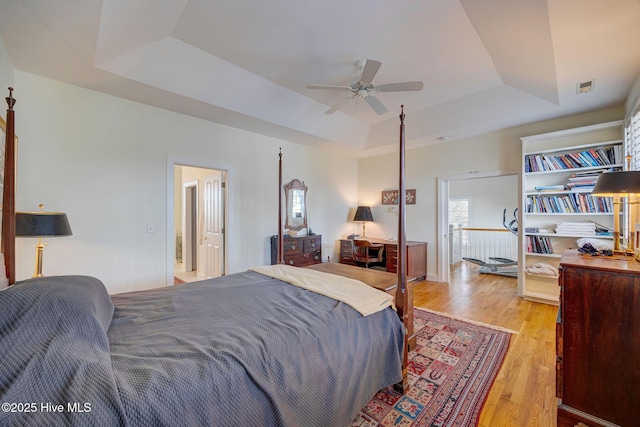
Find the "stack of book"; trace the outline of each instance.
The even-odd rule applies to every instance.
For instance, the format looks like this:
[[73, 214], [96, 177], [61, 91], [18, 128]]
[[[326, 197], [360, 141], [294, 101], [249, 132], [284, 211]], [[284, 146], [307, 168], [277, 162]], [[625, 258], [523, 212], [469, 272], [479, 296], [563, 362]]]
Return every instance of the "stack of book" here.
[[525, 227], [525, 233], [532, 234], [539, 234], [537, 233], [546, 234], [552, 234], [556, 232], [552, 229], [550, 228], [532, 227]]
[[569, 178], [566, 187], [572, 191], [587, 192], [591, 192], [596, 184], [598, 177], [603, 171], [599, 170], [597, 171], [581, 172], [575, 173]]

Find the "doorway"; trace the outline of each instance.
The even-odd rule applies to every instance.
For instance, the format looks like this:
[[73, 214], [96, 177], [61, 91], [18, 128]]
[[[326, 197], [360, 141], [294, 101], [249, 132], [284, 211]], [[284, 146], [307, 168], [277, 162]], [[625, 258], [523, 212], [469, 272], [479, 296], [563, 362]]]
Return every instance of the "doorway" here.
[[[460, 193], [456, 194], [456, 189], [470, 183], [477, 185], [482, 185], [500, 177], [506, 178], [511, 182], [505, 190], [509, 192], [511, 203], [517, 207], [520, 184], [519, 171], [500, 170], [494, 171], [472, 173], [438, 178], [438, 218], [437, 222], [438, 232], [438, 281], [449, 283], [450, 263], [451, 256], [449, 240], [451, 239], [449, 227], [449, 205], [454, 195], [461, 199]], [[499, 210], [498, 214], [491, 214], [495, 221], [499, 221], [498, 226], [502, 228], [502, 209], [506, 207], [509, 211], [509, 215], [513, 215], [513, 206], [500, 206], [495, 207]], [[473, 190], [468, 190], [468, 194], [464, 193], [466, 200], [473, 200]], [[475, 209], [480, 212], [486, 212], [492, 210], [487, 207]], [[474, 226], [472, 218], [469, 223]], [[473, 185], [466, 186], [471, 189]], [[475, 211], [470, 208], [470, 212]]]
[[221, 276], [226, 273], [226, 240], [225, 236], [227, 196], [227, 170], [175, 163], [170, 166], [172, 178], [171, 217], [168, 236], [174, 236], [168, 247], [171, 254], [171, 270], [167, 282], [173, 284], [207, 279]]

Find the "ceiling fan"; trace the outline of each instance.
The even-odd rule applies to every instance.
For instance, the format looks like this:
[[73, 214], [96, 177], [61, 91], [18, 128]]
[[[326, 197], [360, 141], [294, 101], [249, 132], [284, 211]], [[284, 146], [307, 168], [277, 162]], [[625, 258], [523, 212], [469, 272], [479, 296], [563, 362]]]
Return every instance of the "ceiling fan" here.
[[364, 99], [375, 112], [379, 115], [385, 114], [388, 110], [373, 94], [379, 92], [414, 91], [419, 91], [423, 89], [423, 82], [419, 81], [411, 82], [404, 82], [385, 84], [374, 86], [372, 82], [382, 63], [374, 60], [367, 59], [362, 68], [362, 72], [358, 82], [350, 86], [324, 85], [308, 85], [307, 89], [323, 89], [347, 91], [351, 93], [324, 113], [327, 114], [332, 114], [353, 99], [359, 98]]

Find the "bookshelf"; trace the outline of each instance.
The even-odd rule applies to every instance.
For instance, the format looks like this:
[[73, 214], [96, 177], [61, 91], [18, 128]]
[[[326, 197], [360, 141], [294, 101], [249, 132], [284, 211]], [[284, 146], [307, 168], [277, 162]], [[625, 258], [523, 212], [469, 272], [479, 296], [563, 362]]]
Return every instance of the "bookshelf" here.
[[520, 214], [519, 234], [520, 248], [518, 281], [522, 296], [526, 299], [557, 305], [559, 300], [559, 288], [556, 277], [549, 274], [548, 265], [557, 268], [563, 251], [579, 247], [577, 241], [582, 238], [613, 239], [610, 231], [613, 227], [613, 206], [611, 198], [591, 196], [591, 191], [599, 174], [605, 171], [622, 170], [624, 161], [623, 124], [622, 120], [525, 137], [521, 138], [522, 146], [522, 196], [519, 208]]

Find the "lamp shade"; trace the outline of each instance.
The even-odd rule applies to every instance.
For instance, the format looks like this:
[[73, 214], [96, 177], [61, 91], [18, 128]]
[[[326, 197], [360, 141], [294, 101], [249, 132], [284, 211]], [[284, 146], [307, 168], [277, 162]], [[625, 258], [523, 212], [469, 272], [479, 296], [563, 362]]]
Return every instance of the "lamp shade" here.
[[58, 212], [16, 212], [16, 236], [21, 237], [43, 237], [70, 236], [72, 233], [66, 214]]
[[370, 207], [366, 206], [358, 206], [353, 221], [374, 221]]
[[620, 197], [627, 197], [633, 194], [640, 194], [640, 171], [620, 171], [618, 172], [609, 172], [600, 174], [598, 178], [595, 186], [592, 191], [592, 195], [597, 196]]

